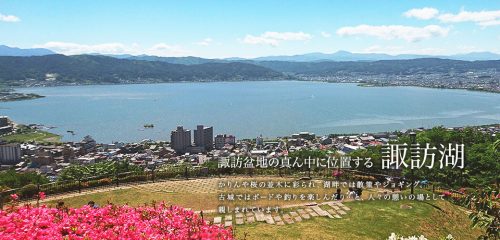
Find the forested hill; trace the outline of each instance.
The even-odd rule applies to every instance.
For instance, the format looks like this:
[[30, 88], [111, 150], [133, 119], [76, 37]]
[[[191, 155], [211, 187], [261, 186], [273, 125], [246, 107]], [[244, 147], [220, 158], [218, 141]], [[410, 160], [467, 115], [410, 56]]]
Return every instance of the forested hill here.
[[118, 83], [155, 82], [200, 81], [228, 81], [251, 80], [262, 80], [284, 78], [282, 73], [254, 64], [237, 62], [219, 63], [207, 63], [192, 65], [173, 64], [164, 62], [121, 59], [106, 56], [84, 55], [67, 56], [63, 55], [47, 55], [45, 56], [21, 57], [0, 57], [0, 83], [10, 85], [17, 85], [21, 82], [30, 81], [51, 82], [61, 84], [95, 84]]
[[361, 61], [336, 62], [332, 61], [316, 62], [256, 61], [246, 60], [225, 61], [190, 57], [178, 58], [141, 58], [141, 60], [130, 58], [120, 58], [97, 55], [77, 55], [71, 56], [57, 55], [22, 57], [0, 56], [0, 85], [21, 86], [81, 84], [143, 83], [191, 81], [233, 81], [256, 80], [271, 80], [293, 78], [300, 78], [300, 76], [332, 76], [345, 74], [358, 75], [375, 75], [379, 74], [394, 75], [482, 72], [500, 72], [500, 60], [474, 61], [466, 61], [432, 58], [425, 58], [405, 60], [385, 60], [365, 62]]

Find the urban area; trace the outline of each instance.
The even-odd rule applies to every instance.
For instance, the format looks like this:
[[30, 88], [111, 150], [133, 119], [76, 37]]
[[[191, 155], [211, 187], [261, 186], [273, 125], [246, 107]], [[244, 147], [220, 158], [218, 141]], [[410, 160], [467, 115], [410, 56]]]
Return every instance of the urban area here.
[[[169, 141], [161, 141], [145, 140], [135, 143], [125, 143], [119, 142], [109, 143], [98, 143], [90, 136], [86, 136], [79, 142], [68, 142], [46, 143], [26, 142], [20, 143], [4, 142], [0, 143], [0, 161], [2, 169], [14, 169], [18, 172], [26, 172], [33, 171], [47, 175], [53, 181], [57, 180], [58, 174], [65, 168], [73, 164], [86, 165], [107, 161], [119, 161], [143, 167], [145, 170], [164, 165], [190, 164], [196, 167], [210, 160], [216, 160], [222, 157], [265, 157], [269, 158], [285, 156], [292, 152], [303, 149], [314, 150], [331, 150], [341, 155], [347, 154], [353, 151], [371, 146], [383, 145], [398, 139], [398, 132], [366, 133], [362, 134], [317, 136], [313, 133], [303, 132], [273, 139], [264, 139], [261, 135], [253, 139], [238, 139], [230, 134], [218, 134], [214, 136], [214, 128], [201, 125], [197, 125], [193, 131], [180, 126], [172, 130]], [[20, 127], [4, 115], [0, 120], [0, 133], [3, 137], [16, 134]], [[479, 131], [489, 134], [494, 137], [500, 133], [500, 125], [476, 127]], [[35, 132], [40, 130], [38, 125], [29, 125], [28, 128]], [[450, 131], [458, 130], [462, 128], [449, 128]], [[426, 129], [420, 128], [414, 131], [423, 131]]]

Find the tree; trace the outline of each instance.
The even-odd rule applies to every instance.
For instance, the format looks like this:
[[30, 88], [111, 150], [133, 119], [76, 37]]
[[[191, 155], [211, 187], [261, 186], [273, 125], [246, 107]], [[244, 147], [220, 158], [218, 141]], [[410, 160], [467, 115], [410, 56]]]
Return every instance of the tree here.
[[77, 180], [79, 181], [84, 179], [91, 178], [110, 177], [115, 176], [120, 173], [131, 172], [138, 172], [143, 170], [139, 167], [134, 165], [129, 165], [128, 162], [121, 162], [107, 161], [94, 164], [86, 165], [73, 165], [68, 167], [63, 170], [59, 176], [58, 181]]
[[473, 211], [470, 213], [469, 217], [472, 221], [472, 226], [477, 227], [486, 228], [485, 234], [481, 235], [478, 239], [500, 239], [500, 210], [499, 203], [497, 198], [499, 189], [494, 189], [488, 187], [488, 188], [477, 190], [469, 194], [459, 202], [463, 206], [468, 208]]
[[10, 170], [6, 171], [0, 172], [0, 186], [2, 186], [10, 188], [20, 188], [28, 184], [44, 184], [49, 182], [49, 181], [46, 176], [36, 173], [33, 172], [19, 173], [13, 170]]

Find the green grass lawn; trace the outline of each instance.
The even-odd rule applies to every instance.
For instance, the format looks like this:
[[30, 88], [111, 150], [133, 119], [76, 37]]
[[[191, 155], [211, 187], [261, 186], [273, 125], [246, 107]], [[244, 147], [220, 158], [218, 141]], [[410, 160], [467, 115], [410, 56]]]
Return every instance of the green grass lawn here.
[[[248, 225], [240, 225], [235, 227], [237, 239], [308, 239], [386, 239], [392, 232], [405, 236], [422, 234], [429, 239], [440, 239], [452, 234], [457, 239], [476, 239], [483, 230], [470, 228], [471, 223], [466, 214], [456, 206], [446, 201], [420, 202], [401, 201], [397, 202], [387, 201], [365, 201], [363, 202], [350, 202], [346, 203], [352, 210], [341, 219], [333, 219], [318, 217], [291, 225], [279, 226], [259, 223]], [[401, 209], [402, 204], [412, 205], [412, 209]]]
[[[231, 208], [245, 206], [249, 204], [256, 206], [277, 206], [306, 203], [302, 200], [295, 200], [285, 201], [262, 199], [250, 202], [242, 200], [238, 201], [224, 202], [219, 201], [218, 193], [246, 194], [251, 190], [253, 194], [258, 193], [262, 196], [268, 196], [268, 194], [286, 193], [293, 194], [316, 193], [323, 197], [326, 194], [333, 195], [334, 189], [324, 189], [321, 184], [316, 184], [316, 187], [307, 189], [269, 189], [240, 189], [223, 191], [217, 188], [218, 177], [212, 179], [205, 179], [201, 181], [209, 185], [201, 185], [199, 181], [195, 180], [185, 181], [169, 181], [161, 183], [149, 184], [141, 185], [150, 187], [135, 187], [131, 188], [107, 191], [107, 192], [85, 194], [77, 197], [61, 198], [67, 206], [74, 207], [78, 207], [86, 204], [90, 201], [93, 201], [100, 205], [110, 202], [116, 204], [128, 204], [132, 206], [144, 205], [146, 203], [165, 201], [167, 204], [176, 205], [195, 210], [215, 210], [218, 206], [222, 204]], [[55, 205], [60, 199], [48, 199], [50, 204]], [[364, 195], [366, 198], [371, 190], [364, 190]], [[269, 178], [254, 178], [263, 181]], [[284, 179], [276, 178], [270, 178], [276, 181]], [[164, 187], [151, 187], [158, 184]], [[165, 191], [153, 191], [150, 189], [163, 190]], [[348, 189], [343, 189], [344, 193]]]
[[[385, 239], [393, 232], [405, 236], [424, 234], [428, 239], [441, 239], [451, 233], [456, 239], [475, 239], [483, 230], [470, 228], [471, 222], [463, 209], [446, 201], [441, 200], [424, 202], [408, 201], [363, 200], [363, 201], [348, 202], [344, 203], [352, 209], [341, 219], [331, 219], [324, 217], [318, 217], [291, 225], [279, 226], [262, 223], [239, 225], [234, 225], [237, 238], [250, 240], [257, 239]], [[62, 199], [67, 207], [80, 207], [92, 200], [101, 206], [109, 202], [116, 204], [126, 204], [137, 206], [146, 203], [165, 201], [167, 204], [178, 205], [196, 210], [205, 209], [215, 209], [218, 204], [217, 194], [209, 193], [176, 192], [172, 193], [164, 192], [153, 192], [141, 189], [131, 188], [100, 193], [96, 193]], [[57, 203], [58, 199], [52, 199], [46, 203], [53, 206]], [[410, 205], [409, 209], [401, 208], [402, 205]], [[205, 217], [209, 219], [214, 216], [206, 213]]]
[[207, 194], [193, 193], [189, 194], [183, 193], [169, 193], [153, 192], [136, 189], [121, 189], [119, 190], [115, 190], [103, 193], [94, 193], [75, 197], [60, 199], [54, 199], [47, 202], [46, 204], [50, 206], [55, 206], [58, 201], [63, 201], [66, 206], [73, 207], [80, 207], [86, 204], [90, 201], [92, 201], [101, 206], [110, 203], [121, 205], [127, 204], [133, 206], [140, 206], [146, 204], [150, 204], [153, 202], [164, 202], [170, 205], [176, 205], [196, 210], [207, 209], [206, 207], [216, 208], [217, 204], [217, 196], [213, 194]]
[[17, 143], [35, 142], [42, 143], [53, 143], [60, 142], [61, 137], [58, 135], [51, 133], [39, 130], [31, 130], [29, 131], [25, 131], [21, 133], [16, 133], [4, 136], [1, 137], [1, 139], [8, 142]]

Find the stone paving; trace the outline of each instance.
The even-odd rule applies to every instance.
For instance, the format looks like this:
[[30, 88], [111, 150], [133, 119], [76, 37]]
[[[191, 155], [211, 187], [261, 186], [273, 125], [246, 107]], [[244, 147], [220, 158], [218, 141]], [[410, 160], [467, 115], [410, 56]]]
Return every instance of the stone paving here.
[[[285, 211], [281, 214], [274, 213], [270, 214], [261, 212], [251, 213], [253, 212], [246, 213], [226, 214], [222, 216], [218, 216], [214, 217], [212, 223], [227, 226], [258, 223], [263, 223], [275, 225], [286, 225], [299, 223], [317, 217], [327, 217], [333, 219], [340, 219], [347, 214], [351, 209], [341, 202], [333, 201], [331, 202], [324, 202], [319, 204], [315, 203], [297, 204], [282, 206], [281, 209], [290, 209], [290, 211]], [[221, 179], [214, 178], [210, 179], [174, 180], [136, 185], [125, 185], [118, 188], [100, 189], [96, 191], [68, 194], [61, 198], [78, 196], [98, 192], [104, 192], [112, 190], [134, 188], [154, 192], [177, 192], [200, 193], [217, 193], [221, 191], [218, 188], [218, 183]], [[217, 214], [217, 210], [203, 210], [203, 213], [212, 214]], [[200, 213], [200, 211], [195, 212]]]
[[333, 219], [341, 219], [343, 215], [346, 215], [351, 209], [343, 204], [342, 202], [324, 202], [319, 204], [315, 203], [285, 206], [281, 209], [292, 209], [291, 211], [280, 214], [272, 213], [273, 214], [268, 214], [261, 212], [252, 212], [242, 213], [240, 212], [233, 215], [227, 213], [224, 217], [224, 222], [222, 222], [222, 216], [218, 216], [214, 217], [213, 222], [215, 224], [224, 224], [224, 226], [232, 226], [233, 222], [237, 225], [250, 224], [259, 222], [279, 226], [295, 224], [317, 217], [325, 217]]
[[[218, 193], [222, 191], [219, 187], [219, 181], [241, 181], [245, 180], [248, 181], [247, 177], [236, 177], [214, 178], [185, 179], [160, 180], [154, 183], [148, 183], [131, 186], [137, 189], [144, 190], [152, 192], [181, 193]], [[253, 180], [262, 181], [273, 177], [257, 176], [253, 178]], [[293, 180], [291, 179], [283, 178], [282, 180]]]
[[202, 179], [180, 180], [170, 180], [153, 183], [143, 184], [134, 186], [135, 188], [152, 192], [163, 192], [170, 193], [174, 192], [179, 193], [215, 193], [219, 192], [217, 185], [220, 179], [214, 178], [207, 179]]

